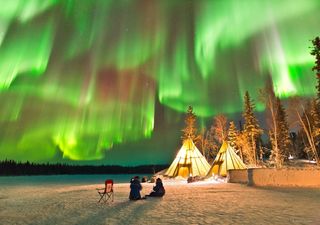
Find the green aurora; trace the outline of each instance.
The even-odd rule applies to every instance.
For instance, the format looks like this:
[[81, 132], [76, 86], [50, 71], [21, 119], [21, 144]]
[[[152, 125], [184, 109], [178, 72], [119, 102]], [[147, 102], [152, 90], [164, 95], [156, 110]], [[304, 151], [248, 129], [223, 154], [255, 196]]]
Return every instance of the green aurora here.
[[[192, 105], [198, 117], [205, 119], [220, 113], [241, 113], [243, 94], [247, 89], [255, 100], [258, 96], [258, 90], [264, 86], [266, 80], [271, 77], [277, 95], [284, 99], [290, 96], [313, 96], [315, 92], [315, 76], [311, 70], [314, 60], [310, 54], [311, 39], [320, 34], [320, 0], [283, 0], [102, 0], [0, 0], [0, 159], [9, 159], [39, 162], [59, 162], [125, 164], [167, 163], [179, 144], [181, 119], [188, 105]], [[258, 105], [260, 112], [264, 108]]]

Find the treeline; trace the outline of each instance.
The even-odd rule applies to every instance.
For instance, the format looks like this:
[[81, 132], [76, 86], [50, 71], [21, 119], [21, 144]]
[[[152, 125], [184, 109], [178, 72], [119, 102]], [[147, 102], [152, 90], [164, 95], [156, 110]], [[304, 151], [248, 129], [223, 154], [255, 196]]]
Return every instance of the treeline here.
[[63, 164], [59, 163], [55, 164], [46, 163], [42, 164], [26, 162], [16, 162], [13, 160], [5, 160], [0, 162], [0, 176], [25, 175], [44, 175], [79, 174], [152, 174], [156, 172], [160, 171], [168, 167], [168, 165], [147, 165], [135, 166], [129, 167], [130, 166], [107, 165], [73, 165]]

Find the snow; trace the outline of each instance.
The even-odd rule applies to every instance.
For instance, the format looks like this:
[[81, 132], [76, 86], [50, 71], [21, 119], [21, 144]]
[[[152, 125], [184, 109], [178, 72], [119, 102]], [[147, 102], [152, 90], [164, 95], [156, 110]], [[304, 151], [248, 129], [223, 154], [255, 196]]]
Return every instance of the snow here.
[[[282, 188], [257, 188], [244, 185], [226, 183], [222, 180], [208, 180], [188, 184], [185, 180], [165, 180], [166, 195], [162, 198], [151, 198], [134, 202], [128, 200], [129, 188], [129, 183], [123, 183], [129, 180], [130, 174], [121, 178], [114, 176], [116, 182], [114, 187], [115, 195], [114, 202], [105, 204], [97, 203], [99, 197], [95, 189], [103, 187], [103, 180], [100, 182], [97, 177], [87, 176], [73, 177], [75, 176], [12, 177], [0, 177], [0, 224], [8, 225], [15, 224], [115, 224], [320, 224], [320, 189]], [[148, 194], [152, 189], [153, 183], [143, 183], [142, 195]], [[111, 176], [103, 176], [99, 179], [106, 179]], [[21, 182], [21, 180], [29, 180], [29, 182]]]

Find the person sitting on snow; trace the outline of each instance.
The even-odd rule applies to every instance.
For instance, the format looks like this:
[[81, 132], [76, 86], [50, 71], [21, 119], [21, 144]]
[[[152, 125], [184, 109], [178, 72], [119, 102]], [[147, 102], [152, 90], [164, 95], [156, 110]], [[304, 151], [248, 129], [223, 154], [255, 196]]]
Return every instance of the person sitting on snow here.
[[165, 194], [165, 190], [161, 179], [159, 178], [156, 179], [156, 184], [153, 188], [153, 191], [148, 195], [145, 196], [147, 197], [163, 197]]
[[130, 184], [131, 182], [130, 187], [130, 192], [129, 199], [132, 200], [137, 200], [141, 199], [140, 191], [142, 190], [142, 187], [138, 176], [135, 176], [132, 180], [131, 178]]

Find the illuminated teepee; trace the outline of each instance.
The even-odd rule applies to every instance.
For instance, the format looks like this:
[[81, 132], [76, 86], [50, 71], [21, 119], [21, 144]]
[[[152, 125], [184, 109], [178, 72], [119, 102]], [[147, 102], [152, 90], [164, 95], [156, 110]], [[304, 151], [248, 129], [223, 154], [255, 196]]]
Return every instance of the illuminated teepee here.
[[210, 168], [209, 164], [203, 155], [202, 155], [193, 142], [191, 138], [188, 138], [183, 141], [183, 144], [178, 153], [176, 157], [170, 166], [165, 173], [165, 176], [174, 177], [180, 176], [186, 178], [192, 176], [205, 176], [208, 172]]
[[246, 169], [246, 166], [240, 158], [235, 152], [233, 148], [225, 141], [224, 141], [213, 163], [213, 164], [208, 173], [207, 176], [217, 175], [222, 176], [226, 176], [227, 174], [227, 170], [234, 169]]

